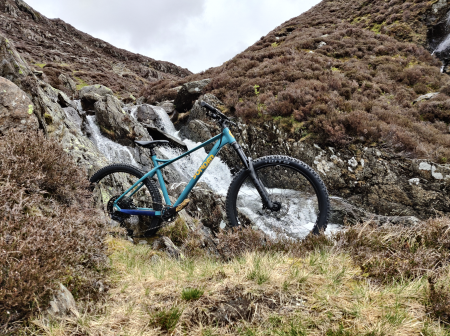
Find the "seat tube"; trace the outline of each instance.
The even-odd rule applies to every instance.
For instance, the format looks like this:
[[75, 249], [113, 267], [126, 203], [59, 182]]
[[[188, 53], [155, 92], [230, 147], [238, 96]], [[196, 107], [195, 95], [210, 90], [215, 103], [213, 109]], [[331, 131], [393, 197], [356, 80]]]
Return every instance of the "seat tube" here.
[[[165, 183], [163, 177], [162, 173], [160, 169], [156, 169], [158, 170], [156, 172], [160, 187], [162, 191], [163, 195], [164, 198], [167, 205], [171, 205], [170, 197], [169, 197]], [[154, 167], [159, 167], [159, 163], [158, 163], [156, 155], [152, 155], [152, 161], [154, 165]]]

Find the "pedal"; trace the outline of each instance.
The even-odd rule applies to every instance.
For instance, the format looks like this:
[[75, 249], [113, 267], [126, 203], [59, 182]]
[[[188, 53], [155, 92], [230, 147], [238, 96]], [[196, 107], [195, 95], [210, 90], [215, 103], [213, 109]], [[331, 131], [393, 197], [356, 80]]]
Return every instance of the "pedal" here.
[[190, 202], [190, 200], [189, 199], [185, 199], [183, 202], [176, 207], [176, 212], [179, 212], [183, 210]]

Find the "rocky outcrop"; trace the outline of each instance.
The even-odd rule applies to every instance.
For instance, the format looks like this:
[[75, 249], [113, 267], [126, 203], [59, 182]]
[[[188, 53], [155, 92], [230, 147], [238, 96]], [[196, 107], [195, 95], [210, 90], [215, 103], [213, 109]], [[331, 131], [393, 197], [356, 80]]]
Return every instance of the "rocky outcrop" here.
[[[98, 150], [92, 142], [81, 132], [79, 120], [83, 118], [76, 109], [76, 104], [66, 95], [62, 92], [41, 81], [34, 73], [15, 48], [12, 42], [0, 35], [0, 76], [16, 84], [22, 91], [13, 91], [18, 94], [17, 99], [19, 99], [26, 108], [28, 123], [21, 123], [22, 127], [26, 125], [32, 128], [36, 127], [36, 121], [28, 122], [31, 120], [37, 120], [40, 128], [48, 136], [56, 138], [63, 144], [66, 151], [71, 154], [79, 165], [89, 170], [93, 170], [107, 163], [106, 158]], [[8, 100], [8, 96], [3, 90], [8, 90], [3, 89], [0, 94], [2, 100]], [[74, 110], [63, 110], [70, 107]], [[10, 125], [6, 128], [14, 127], [14, 125]], [[26, 94], [26, 98], [23, 97], [23, 92]], [[71, 116], [67, 118], [67, 113]]]
[[157, 118], [157, 114], [156, 113], [150, 105], [144, 104], [139, 106], [138, 105], [136, 112], [136, 118], [139, 122], [147, 124], [154, 126], [154, 122]]
[[59, 286], [59, 290], [54, 294], [53, 298], [50, 302], [50, 306], [47, 311], [48, 314], [54, 317], [62, 317], [67, 315], [72, 314], [76, 317], [80, 316], [79, 312], [76, 306], [76, 303], [72, 294], [65, 286], [60, 283]]
[[31, 101], [25, 93], [13, 83], [2, 77], [0, 77], [0, 134], [4, 134], [9, 130], [16, 132], [31, 129], [37, 130], [39, 126], [38, 120], [34, 114], [34, 107]]
[[134, 140], [151, 140], [151, 139], [148, 133], [141, 124], [135, 121], [127, 115], [123, 109], [119, 100], [114, 96], [107, 94], [106, 96], [96, 102], [94, 105], [97, 121], [103, 134], [107, 137], [123, 145], [129, 146], [132, 145]]

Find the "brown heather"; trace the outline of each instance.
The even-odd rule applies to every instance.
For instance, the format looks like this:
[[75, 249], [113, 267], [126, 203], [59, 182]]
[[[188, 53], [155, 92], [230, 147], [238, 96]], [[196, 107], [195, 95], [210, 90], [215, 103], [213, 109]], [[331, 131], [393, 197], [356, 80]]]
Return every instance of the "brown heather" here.
[[[344, 145], [356, 142], [371, 144], [375, 142], [407, 155], [445, 161], [450, 155], [450, 135], [446, 124], [450, 119], [449, 76], [440, 73], [440, 62], [423, 47], [426, 37], [426, 27], [421, 18], [429, 11], [432, 2], [395, 0], [389, 1], [358, 1], [324, 1], [310, 11], [290, 20], [274, 30], [252, 46], [223, 65], [178, 81], [165, 80], [149, 84], [142, 93], [150, 103], [167, 99], [173, 99], [177, 92], [169, 89], [187, 82], [204, 78], [213, 78], [206, 90], [214, 94], [226, 104], [226, 111], [251, 123], [274, 119], [291, 132], [290, 137], [297, 140], [306, 134], [313, 133], [316, 142]], [[441, 91], [440, 95], [431, 101], [413, 105], [413, 101], [421, 94]]]
[[96, 295], [95, 284], [101, 277], [106, 265], [104, 242], [105, 234], [102, 218], [93, 206], [85, 173], [74, 164], [72, 158], [54, 141], [48, 140], [40, 133], [30, 132], [25, 134], [12, 132], [0, 137], [0, 334], [12, 326], [12, 322], [22, 319], [39, 308], [46, 309], [51, 293], [59, 281], [67, 286], [77, 299]]

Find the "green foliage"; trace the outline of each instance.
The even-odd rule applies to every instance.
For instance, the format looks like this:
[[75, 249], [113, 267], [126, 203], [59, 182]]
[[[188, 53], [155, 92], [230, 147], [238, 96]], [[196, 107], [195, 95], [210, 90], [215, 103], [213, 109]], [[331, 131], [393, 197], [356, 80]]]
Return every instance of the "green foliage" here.
[[182, 290], [182, 294], [181, 295], [182, 299], [188, 301], [192, 301], [197, 300], [203, 295], [204, 291], [196, 288], [186, 288]]
[[157, 327], [159, 327], [164, 331], [171, 332], [175, 329], [178, 322], [182, 314], [182, 310], [176, 307], [172, 307], [171, 309], [167, 310], [164, 309], [160, 311], [153, 314], [151, 318], [151, 324]]

